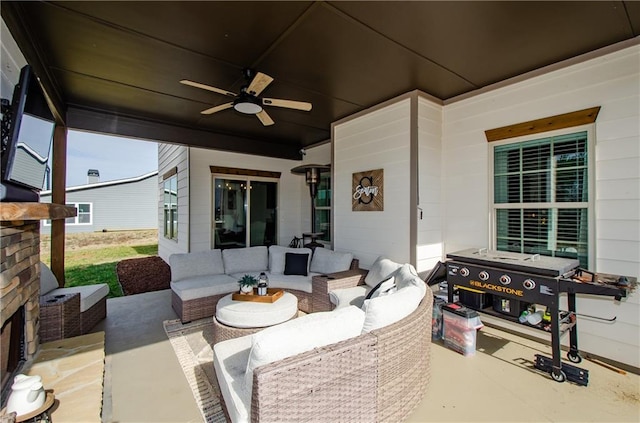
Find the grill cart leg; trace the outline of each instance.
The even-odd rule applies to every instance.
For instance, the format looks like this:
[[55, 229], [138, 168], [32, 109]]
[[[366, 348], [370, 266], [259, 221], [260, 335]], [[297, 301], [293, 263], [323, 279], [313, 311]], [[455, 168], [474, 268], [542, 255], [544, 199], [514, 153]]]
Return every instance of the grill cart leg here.
[[567, 358], [574, 363], [579, 363], [583, 360], [579, 353], [578, 346], [577, 324], [576, 305], [576, 297], [575, 293], [569, 292], [567, 297], [568, 303], [569, 313], [573, 313], [576, 320], [575, 324], [573, 326], [570, 330], [570, 349], [567, 354]]
[[559, 382], [563, 382], [566, 380], [566, 376], [562, 370], [560, 336], [559, 309], [557, 303], [554, 302], [548, 306], [551, 316], [551, 330], [552, 352], [552, 360], [553, 362], [551, 371], [551, 375], [553, 379]]

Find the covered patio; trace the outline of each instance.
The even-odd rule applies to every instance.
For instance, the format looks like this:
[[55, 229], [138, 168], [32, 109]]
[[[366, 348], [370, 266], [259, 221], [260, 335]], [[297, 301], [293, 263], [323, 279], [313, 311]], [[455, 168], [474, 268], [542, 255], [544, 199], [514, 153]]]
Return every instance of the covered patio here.
[[[284, 245], [310, 227], [309, 198], [303, 178], [289, 174], [292, 167], [312, 162], [331, 165], [331, 249], [354, 252], [365, 269], [381, 254], [412, 264], [423, 273], [453, 250], [495, 244], [492, 147], [496, 143], [486, 133], [501, 128], [518, 142], [530, 142], [536, 134], [574, 129], [588, 133], [590, 192], [586, 209], [599, 211], [588, 223], [590, 239], [583, 243], [593, 270], [638, 276], [640, 243], [638, 235], [638, 102], [639, 2], [277, 2], [158, 2], [152, 9], [147, 2], [2, 2], [2, 17], [15, 41], [11, 84], [23, 63], [32, 65], [51, 104], [57, 123], [53, 144], [53, 203], [65, 204], [66, 130], [70, 128], [160, 141], [158, 198], [171, 178], [181, 190], [176, 200], [175, 236], [159, 235], [159, 252], [165, 261], [172, 253], [205, 251], [216, 247], [213, 185], [216, 175], [242, 172], [279, 179], [278, 228], [276, 244]], [[622, 374], [587, 360], [581, 365], [590, 371], [589, 387], [558, 383], [531, 368], [534, 353], [548, 350], [547, 344], [488, 326], [480, 331], [476, 356], [467, 358], [434, 343], [429, 391], [408, 421], [639, 421], [639, 375]], [[194, 422], [202, 418], [162, 323], [175, 318], [168, 290], [108, 300], [107, 318], [93, 330], [105, 332], [105, 365], [102, 422]], [[612, 331], [592, 323], [582, 335], [586, 349], [638, 369], [638, 293], [623, 303], [583, 297], [584, 310], [601, 316], [620, 312], [621, 318]], [[274, 76], [267, 95], [312, 103], [312, 111], [265, 108], [274, 121], [236, 113], [224, 99], [244, 88], [246, 67]], [[384, 170], [387, 198], [382, 213], [353, 213], [350, 188], [353, 176], [366, 170]], [[64, 222], [62, 218], [53, 223], [51, 264], [60, 282], [64, 281]], [[600, 110], [588, 122], [563, 119], [591, 108]], [[188, 78], [218, 89], [212, 93], [179, 82]], [[159, 227], [166, 227], [159, 204]], [[211, 117], [200, 112], [219, 107]]]

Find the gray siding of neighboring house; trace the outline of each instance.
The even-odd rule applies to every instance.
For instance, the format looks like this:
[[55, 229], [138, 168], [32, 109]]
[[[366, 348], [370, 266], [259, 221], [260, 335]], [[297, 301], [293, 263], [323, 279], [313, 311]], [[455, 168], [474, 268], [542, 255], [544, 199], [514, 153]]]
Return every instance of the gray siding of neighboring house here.
[[[158, 143], [158, 182], [155, 188], [157, 195], [155, 206], [155, 217], [158, 230], [158, 255], [168, 263], [170, 254], [189, 252], [189, 232], [190, 206], [189, 197], [190, 193], [189, 172], [190, 159], [188, 147], [170, 144]], [[165, 238], [164, 233], [164, 175], [177, 168], [178, 186], [178, 229], [177, 240]]]
[[[98, 183], [75, 188], [68, 188], [66, 195], [67, 204], [76, 203], [92, 203], [92, 223], [88, 225], [66, 225], [66, 233], [125, 230], [156, 229], [158, 224], [157, 218], [158, 196], [157, 186], [158, 182], [157, 171], [142, 177], [118, 181]], [[41, 202], [51, 203], [51, 192], [46, 192], [41, 195]], [[41, 229], [42, 233], [50, 233], [51, 227], [43, 222]]]

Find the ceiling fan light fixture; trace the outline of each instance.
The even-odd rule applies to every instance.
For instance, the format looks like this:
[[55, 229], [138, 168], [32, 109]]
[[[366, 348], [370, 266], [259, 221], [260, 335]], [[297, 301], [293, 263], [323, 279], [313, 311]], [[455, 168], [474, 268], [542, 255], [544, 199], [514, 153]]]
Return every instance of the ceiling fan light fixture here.
[[256, 98], [249, 96], [241, 96], [235, 101], [233, 106], [235, 110], [241, 113], [246, 114], [250, 114], [254, 115], [261, 112], [263, 110], [262, 106]]

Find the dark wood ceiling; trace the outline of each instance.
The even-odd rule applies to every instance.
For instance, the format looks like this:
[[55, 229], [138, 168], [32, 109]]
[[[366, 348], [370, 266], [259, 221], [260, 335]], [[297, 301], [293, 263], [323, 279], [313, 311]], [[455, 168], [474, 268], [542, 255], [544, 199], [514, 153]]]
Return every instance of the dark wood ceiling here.
[[[637, 37], [640, 32], [640, 3], [632, 1], [457, 2], [169, 2], [95, 2], [17, 2], [3, 0], [0, 4], [3, 19], [26, 58], [38, 74], [59, 115], [69, 127], [240, 152], [298, 159], [300, 149], [330, 138], [330, 123], [396, 96], [417, 89], [444, 101], [570, 58]], [[230, 109], [206, 117], [199, 111], [229, 101], [228, 97], [182, 85], [177, 81], [190, 79], [238, 93], [243, 83], [242, 69], [253, 68], [275, 78], [264, 92], [264, 96], [311, 102], [314, 108], [309, 112], [270, 107], [266, 109], [276, 124], [265, 128], [255, 116], [246, 116]]]

